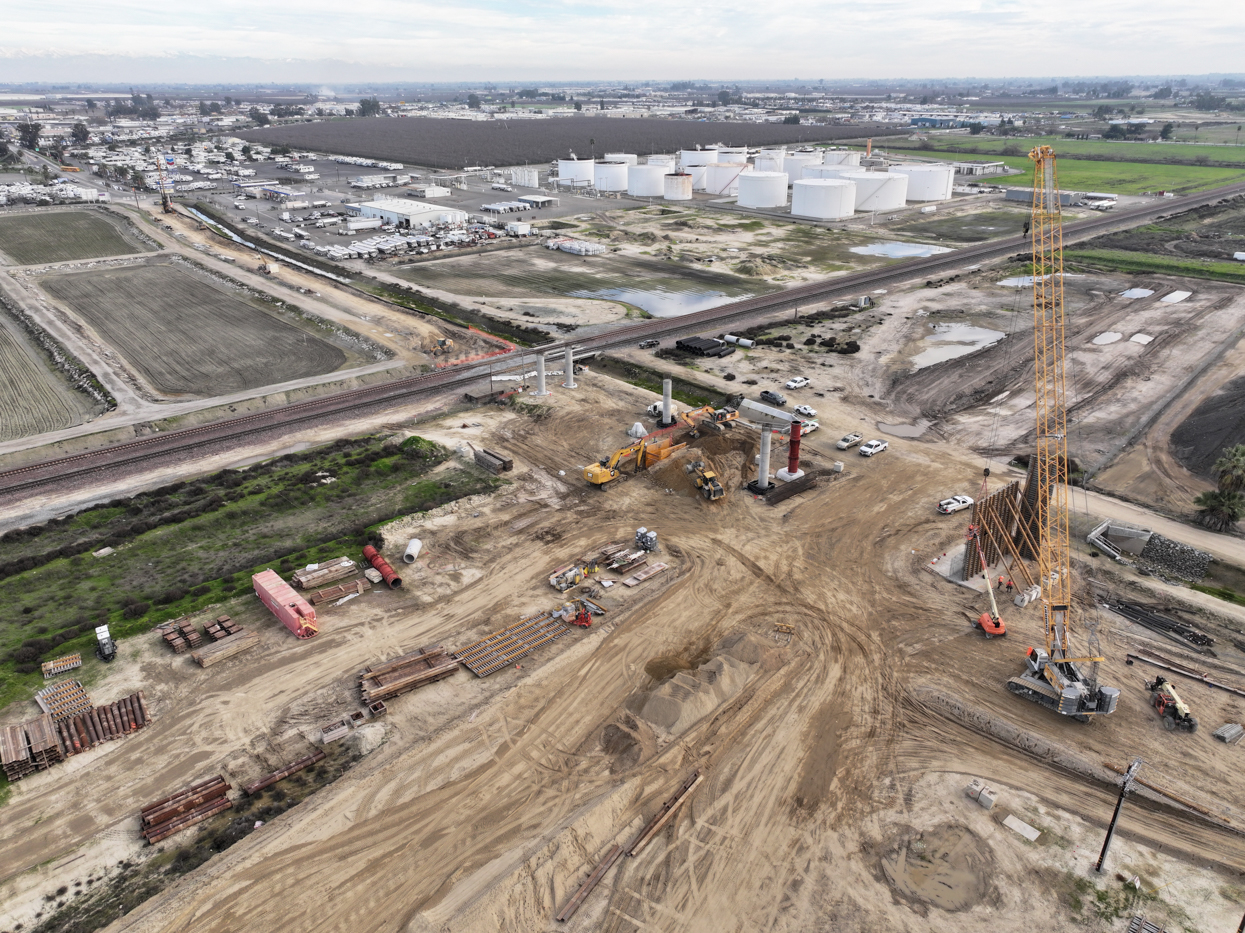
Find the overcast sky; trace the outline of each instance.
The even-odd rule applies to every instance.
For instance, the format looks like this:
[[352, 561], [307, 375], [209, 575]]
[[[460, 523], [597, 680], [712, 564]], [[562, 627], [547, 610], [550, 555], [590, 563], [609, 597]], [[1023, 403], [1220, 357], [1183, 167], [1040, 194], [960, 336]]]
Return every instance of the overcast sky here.
[[415, 0], [408, 2], [317, 0], [208, 0], [192, 3], [145, 0], [98, 0], [77, 4], [21, 3], [7, 2], [0, 37], [0, 81], [325, 81], [390, 80], [420, 82], [478, 80], [811, 79], [1143, 74], [1235, 72], [1245, 70], [1245, 4], [1237, 0], [1060, 0], [1017, 2], [1010, 0], [819, 0], [679, 2], [668, 0]]

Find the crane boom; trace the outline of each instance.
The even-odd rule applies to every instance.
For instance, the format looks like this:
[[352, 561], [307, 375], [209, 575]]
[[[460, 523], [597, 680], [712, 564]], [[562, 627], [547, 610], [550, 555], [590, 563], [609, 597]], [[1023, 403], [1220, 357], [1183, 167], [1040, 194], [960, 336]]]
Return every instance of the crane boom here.
[[[1035, 370], [1036, 448], [1031, 481], [1036, 484], [1035, 515], [1038, 537], [1038, 561], [1046, 650], [1028, 648], [1026, 672], [1007, 681], [1009, 691], [1080, 721], [1115, 712], [1120, 690], [1098, 685], [1099, 650], [1095, 625], [1088, 625], [1091, 657], [1073, 657], [1070, 645], [1073, 618], [1069, 518], [1065, 328], [1062, 255], [1062, 222], [1055, 153], [1051, 146], [1036, 146], [1028, 155], [1035, 165], [1031, 224], [1032, 238]], [[1078, 665], [1091, 663], [1091, 674], [1087, 677]]]

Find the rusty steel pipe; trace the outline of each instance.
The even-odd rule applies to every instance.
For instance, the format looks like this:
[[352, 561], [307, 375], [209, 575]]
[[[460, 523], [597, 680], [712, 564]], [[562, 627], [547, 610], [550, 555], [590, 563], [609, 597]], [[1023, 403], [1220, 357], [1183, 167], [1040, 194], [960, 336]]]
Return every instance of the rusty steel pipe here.
[[130, 700], [136, 715], [138, 728], [142, 728], [146, 725], [146, 721], [139, 703], [138, 702], [137, 694], [130, 696]]
[[803, 426], [801, 421], [793, 421], [791, 425], [787, 471], [791, 476], [799, 472], [799, 466], [800, 444]]
[[150, 723], [151, 717], [145, 702], [145, 697], [143, 691], [140, 690], [137, 695], [138, 699], [144, 718], [147, 723]]
[[97, 734], [102, 742], [107, 739], [107, 735], [103, 728], [103, 725], [98, 715], [97, 709], [92, 708], [89, 713], [91, 721], [95, 728]]
[[363, 548], [364, 559], [375, 569], [381, 573], [383, 579], [390, 588], [398, 588], [402, 586], [402, 580], [388, 563], [373, 546], [368, 545]]

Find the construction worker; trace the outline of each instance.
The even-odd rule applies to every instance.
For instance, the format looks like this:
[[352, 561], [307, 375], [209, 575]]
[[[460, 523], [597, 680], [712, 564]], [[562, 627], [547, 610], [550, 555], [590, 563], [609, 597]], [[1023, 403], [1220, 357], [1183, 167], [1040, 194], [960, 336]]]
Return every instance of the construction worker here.
[[1002, 590], [1004, 586], [1004, 576], [999, 576], [997, 581], [996, 590]]
[[1006, 585], [1006, 590], [1009, 596], [1013, 590], [1013, 581], [1010, 579], [1008, 579]]

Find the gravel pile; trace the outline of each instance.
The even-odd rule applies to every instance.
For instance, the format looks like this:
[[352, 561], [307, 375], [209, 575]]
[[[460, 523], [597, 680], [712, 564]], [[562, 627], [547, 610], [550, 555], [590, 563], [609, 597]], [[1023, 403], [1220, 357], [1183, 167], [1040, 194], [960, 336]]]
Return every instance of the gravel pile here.
[[1137, 561], [1138, 566], [1160, 574], [1169, 574], [1185, 581], [1196, 582], [1204, 577], [1213, 558], [1210, 554], [1153, 533]]

